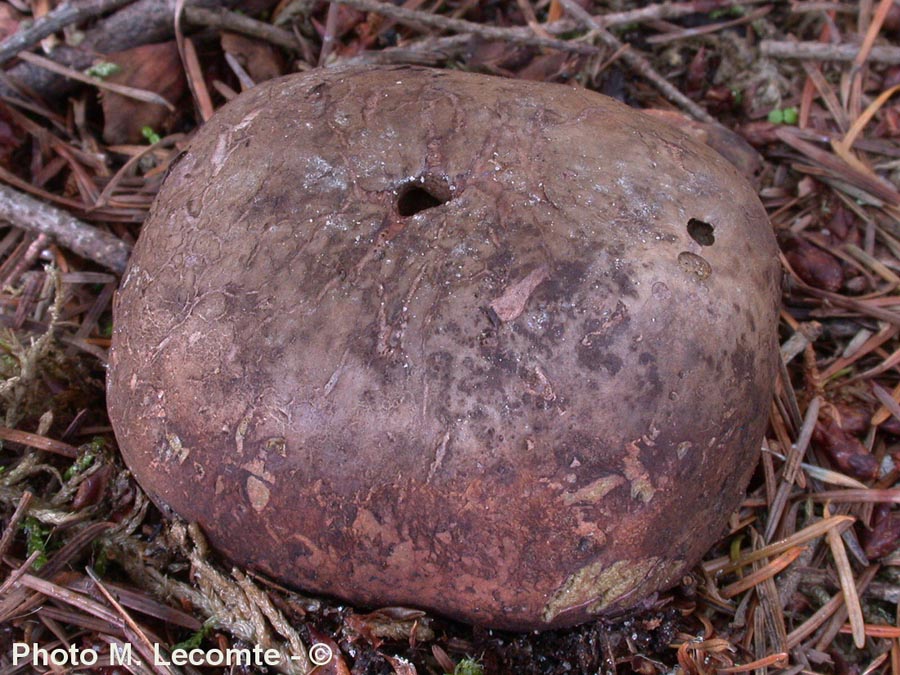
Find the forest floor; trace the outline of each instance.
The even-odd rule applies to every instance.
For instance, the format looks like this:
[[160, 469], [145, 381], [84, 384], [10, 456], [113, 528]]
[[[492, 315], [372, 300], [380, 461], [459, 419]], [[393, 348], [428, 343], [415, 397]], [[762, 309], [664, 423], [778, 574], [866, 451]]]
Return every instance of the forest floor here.
[[[208, 650], [259, 646], [297, 657], [269, 670], [305, 674], [328, 648], [334, 657], [316, 673], [390, 674], [737, 673], [900, 673], [900, 199], [900, 4], [889, 0], [830, 1], [698, 0], [657, 4], [560, 0], [407, 0], [398, 6], [375, 1], [256, 0], [226, 3], [143, 0], [0, 0], [0, 455], [0, 672], [255, 673], [264, 668], [136, 664], [126, 667], [13, 665], [14, 646], [90, 649], [105, 655], [127, 643], [143, 658], [152, 643]], [[543, 634], [517, 634], [473, 628], [405, 607], [366, 611], [286, 589], [249, 571], [235, 570], [206, 547], [197, 529], [166, 521], [140, 490], [121, 461], [106, 411], [104, 379], [112, 326], [111, 301], [140, 228], [168, 167], [197, 127], [237, 93], [274, 76], [347, 62], [431, 65], [547, 82], [575, 82], [661, 116], [723, 153], [756, 185], [779, 243], [785, 281], [780, 326], [782, 368], [756, 475], [726, 534], [684, 581], [635, 614]]]

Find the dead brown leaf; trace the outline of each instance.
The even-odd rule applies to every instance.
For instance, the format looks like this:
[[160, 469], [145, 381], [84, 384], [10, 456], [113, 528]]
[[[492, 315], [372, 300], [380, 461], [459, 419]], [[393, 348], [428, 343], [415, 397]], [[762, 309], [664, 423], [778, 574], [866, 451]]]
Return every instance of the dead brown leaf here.
[[815, 443], [824, 450], [839, 470], [860, 480], [872, 480], [878, 475], [879, 463], [859, 440], [842, 429], [831, 419], [823, 417], [817, 425], [813, 437]]
[[[107, 81], [154, 92], [175, 104], [184, 94], [187, 87], [175, 41], [170, 42], [144, 45], [126, 51], [109, 54], [103, 59], [119, 66], [120, 71], [108, 77]], [[105, 142], [112, 145], [145, 143], [142, 129], [147, 126], [161, 135], [170, 129], [175, 119], [164, 107], [138, 101], [110, 92], [103, 92], [102, 99], [104, 122], [103, 138]]]
[[[313, 625], [308, 627], [311, 644], [310, 649], [310, 656], [315, 658], [319, 664], [315, 669], [316, 675], [351, 675], [350, 670], [337, 644], [328, 634], [313, 627]], [[326, 660], [321, 658], [321, 654], [324, 653], [321, 647], [317, 650], [318, 645], [323, 645], [329, 649], [332, 657]]]
[[872, 561], [889, 555], [900, 547], [900, 513], [892, 512], [890, 504], [879, 504], [875, 509], [872, 528], [863, 537], [865, 555]]
[[803, 281], [813, 287], [833, 292], [840, 290], [844, 282], [844, 274], [841, 266], [837, 259], [819, 248], [801, 239], [795, 239], [790, 245], [786, 257], [792, 268]]

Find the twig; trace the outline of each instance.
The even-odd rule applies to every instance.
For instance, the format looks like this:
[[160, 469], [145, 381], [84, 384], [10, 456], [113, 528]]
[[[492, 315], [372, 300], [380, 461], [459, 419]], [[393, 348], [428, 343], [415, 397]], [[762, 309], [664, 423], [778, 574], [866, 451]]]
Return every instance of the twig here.
[[320, 68], [324, 66], [333, 50], [335, 41], [335, 33], [337, 29], [339, 12], [340, 7], [338, 2], [331, 2], [328, 7], [325, 24], [325, 28], [322, 37], [317, 64]]
[[[452, 58], [468, 50], [472, 39], [478, 36], [467, 32], [453, 35], [440, 37], [422, 37], [405, 43], [400, 46], [361, 52], [355, 56], [339, 60], [341, 64], [380, 64], [384, 65], [403, 64], [434, 65]], [[679, 18], [698, 11], [695, 2], [667, 2], [647, 6], [638, 9], [595, 16], [594, 20], [602, 26], [606, 27], [637, 23], [650, 20]], [[540, 29], [551, 35], [570, 33], [578, 28], [578, 24], [570, 19], [563, 19], [550, 23], [538, 24]], [[509, 35], [509, 42], [531, 35], [535, 32], [531, 26], [498, 28]], [[631, 47], [624, 44], [597, 68], [603, 70]], [[750, 4], [763, 0], [753, 0], [742, 4]]]
[[105, 621], [117, 628], [122, 628], [123, 620], [113, 611], [84, 594], [73, 591], [63, 586], [30, 574], [24, 574], [20, 580], [21, 586], [28, 589], [70, 605]]
[[529, 27], [537, 35], [548, 38], [551, 37], [549, 33], [540, 24], [536, 16], [534, 9], [531, 4], [530, 0], [517, 0], [517, 3]]
[[[149, 594], [139, 590], [135, 590], [128, 584], [120, 584], [104, 580], [104, 587], [113, 594], [115, 599], [122, 607], [134, 610], [145, 616], [156, 618], [174, 626], [182, 627], [194, 632], [201, 630], [203, 626], [202, 622], [188, 612], [168, 605], [155, 599]], [[82, 576], [71, 579], [67, 585], [73, 590], [90, 594], [94, 586], [94, 582], [90, 576]]]
[[823, 491], [802, 496], [815, 501], [830, 501], [834, 503], [863, 503], [876, 502], [900, 504], [900, 489], [891, 488], [881, 489], [870, 488], [868, 489], [848, 489]]
[[371, 64], [390, 65], [403, 64], [426, 65], [435, 65], [452, 58], [466, 51], [469, 47], [472, 39], [471, 35], [462, 34], [443, 37], [423, 37], [402, 46], [392, 47], [377, 50], [363, 51], [352, 57], [340, 59], [337, 63], [344, 64]]
[[810, 443], [818, 418], [821, 402], [820, 397], [814, 397], [808, 406], [805, 418], [797, 442], [788, 450], [786, 463], [782, 472], [781, 480], [775, 497], [770, 507], [764, 537], [765, 542], [771, 541], [781, 520], [783, 510], [788, 500], [792, 487], [795, 483], [800, 469], [800, 465]]
[[40, 434], [32, 433], [10, 428], [4, 426], [0, 426], [0, 440], [8, 441], [22, 444], [36, 449], [50, 452], [73, 459], [78, 457], [79, 453], [78, 449], [66, 443], [49, 438]]
[[[830, 44], [814, 42], [799, 42], [764, 40], [760, 44], [760, 53], [766, 56], [774, 58], [808, 60], [853, 62], [861, 50], [861, 46], [848, 44]], [[900, 47], [890, 46], [874, 46], [869, 53], [868, 61], [872, 63], [882, 63], [892, 65], [900, 65]]]
[[[172, 3], [158, 0], [135, 0], [133, 3], [97, 22], [95, 26], [85, 31], [85, 38], [77, 49], [61, 44], [52, 53], [53, 60], [76, 69], [83, 69], [91, 65], [97, 53], [110, 53], [153, 42], [162, 42], [173, 38], [174, 27]], [[12, 81], [40, 96], [48, 99], [63, 95], [73, 88], [72, 82], [30, 64], [20, 63], [6, 72]], [[667, 2], [628, 11], [607, 14], [594, 19], [604, 27], [658, 19], [672, 19], [698, 12], [698, 3], [692, 2]], [[506, 34], [501, 39], [516, 41], [520, 38], [533, 35], [531, 28], [526, 27], [493, 28], [496, 34]], [[238, 0], [192, 0], [186, 4], [186, 10], [197, 7], [217, 8], [234, 6]], [[542, 25], [550, 34], [560, 34], [572, 31], [577, 27], [573, 21], [564, 20]], [[370, 62], [398, 63], [403, 61], [401, 52], [394, 52], [391, 57], [364, 59]], [[0, 80], [0, 95], [21, 98], [15, 88]], [[453, 41], [446, 46], [453, 54], [457, 53], [458, 43]], [[419, 58], [434, 62], [435, 58], [426, 53]], [[742, 5], [755, 4], [762, 0], [745, 0]], [[588, 45], [580, 45], [573, 48], [593, 48]], [[443, 51], [443, 45], [437, 45], [438, 51]], [[559, 41], [568, 45], [578, 44]]]
[[18, 56], [23, 60], [60, 75], [116, 93], [125, 97], [140, 101], [164, 106], [171, 112], [175, 112], [176, 108], [173, 104], [157, 93], [128, 86], [104, 81], [98, 78], [89, 76], [62, 65], [58, 64], [50, 59], [32, 53], [24, 52]]
[[867, 302], [850, 297], [827, 291], [799, 282], [797, 288], [807, 294], [827, 301], [833, 305], [861, 313], [892, 324], [900, 327], [900, 313], [886, 310]]
[[282, 48], [294, 51], [303, 49], [294, 35], [288, 31], [255, 19], [219, 8], [215, 9], [187, 6], [184, 11], [184, 17], [190, 24], [239, 33], [260, 39]]
[[[715, 124], [718, 122], [702, 108], [667, 81], [657, 72], [646, 58], [629, 48], [623, 51], [621, 57], [631, 69], [648, 80], [669, 100], [682, 108], [698, 121]], [[604, 28], [585, 10], [573, 0], [559, 0], [567, 12], [595, 33], [606, 46], [619, 51], [625, 44]]]
[[[53, 578], [56, 574], [64, 569], [92, 542], [105, 531], [109, 530], [112, 524], [107, 522], [96, 522], [87, 525], [72, 536], [63, 546], [51, 556], [49, 561], [41, 568], [41, 574], [48, 578]], [[7, 621], [17, 614], [29, 612], [43, 601], [39, 594], [30, 594], [26, 589], [26, 584], [19, 583], [8, 591], [0, 594], [0, 622]], [[29, 512], [45, 522], [41, 504], [37, 503]]]
[[[84, 38], [77, 48], [64, 45], [55, 48], [52, 55], [54, 61], [78, 70], [89, 67], [99, 54], [105, 54], [128, 49], [144, 44], [169, 40], [174, 34], [174, 15], [172, 3], [158, 0], [137, 0], [97, 22], [95, 26], [83, 32]], [[29, 63], [19, 63], [5, 72], [12, 81], [42, 97], [48, 98], [63, 95], [74, 87], [72, 82]], [[238, 0], [191, 0], [189, 6], [213, 7], [234, 5]], [[0, 81], [0, 95], [21, 98], [16, 89]]]
[[735, 19], [717, 23], [694, 27], [653, 36], [647, 38], [647, 44], [663, 44], [678, 40], [694, 37], [724, 30], [733, 27], [758, 20], [771, 12], [774, 6], [770, 5], [766, 5]]
[[6, 185], [0, 184], [0, 218], [8, 221], [15, 226], [30, 231], [47, 233], [62, 245], [78, 254], [120, 274], [124, 271], [129, 255], [129, 247], [123, 242], [113, 235], [98, 229], [62, 211], [44, 203]]
[[[875, 40], [878, 36], [889, 11], [893, 4], [893, 0], [881, 0], [878, 8], [864, 37], [858, 53], [854, 60], [854, 70], [858, 71], [867, 61]], [[859, 77], [855, 72], [854, 76]]]
[[[649, 21], [680, 18], [702, 11], [702, 3], [692, 2], [665, 2], [658, 4], [653, 4], [631, 10], [607, 13], [593, 16], [594, 21], [604, 28], [640, 23]], [[578, 29], [579, 23], [568, 19], [562, 19], [554, 22], [538, 24], [539, 29], [551, 35], [558, 35], [568, 33]], [[497, 27], [497, 29], [506, 33], [512, 38], [516, 36], [527, 36], [534, 32], [531, 26]], [[745, 0], [741, 2], [737, 1], [722, 4], [722, 7], [744, 6], [763, 3], [771, 0]]]
[[738, 559], [734, 560], [727, 556], [706, 561], [702, 564], [704, 571], [708, 574], [734, 571], [762, 559], [780, 554], [795, 546], [802, 545], [821, 536], [830, 529], [834, 528], [841, 533], [856, 521], [855, 517], [844, 515], [836, 515], [819, 520], [783, 539], [761, 548], [746, 552], [741, 552]]
[[766, 579], [770, 579], [790, 565], [805, 551], [805, 547], [793, 547], [772, 560], [767, 564], [721, 589], [720, 594], [723, 598], [730, 599], [757, 585]]
[[18, 31], [0, 42], [0, 65], [4, 64], [22, 51], [36, 44], [44, 38], [66, 27], [119, 8], [134, 0], [83, 0], [76, 4], [72, 2], [65, 2], [33, 23], [30, 27]]
[[25, 515], [33, 498], [33, 492], [26, 490], [21, 497], [14, 512], [7, 523], [0, 539], [0, 560], [5, 555], [10, 545], [17, 530], [19, 523]]
[[231, 53], [226, 51], [224, 54], [226, 62], [232, 70], [240, 83], [242, 91], [253, 88], [256, 84], [251, 77], [235, 57]]
[[106, 185], [98, 196], [93, 208], [100, 208], [108, 204], [113, 194], [122, 181], [135, 166], [139, 165], [145, 156], [150, 155], [161, 149], [171, 148], [184, 139], [185, 134], [177, 133], [165, 137], [155, 143], [143, 147], [125, 162], [108, 181]]
[[822, 0], [805, 0], [802, 2], [791, 1], [790, 13], [799, 14], [818, 12], [834, 12], [838, 14], [843, 14], [852, 15], [857, 13], [857, 8], [853, 3]]
[[[32, 571], [34, 564], [44, 552], [38, 548], [33, 551], [19, 567], [12, 571], [0, 585], [0, 596], [9, 593], [12, 588], [17, 584], [19, 579], [24, 575]], [[31, 494], [26, 492], [25, 494]]]
[[785, 128], [777, 128], [775, 132], [776, 137], [814, 162], [834, 177], [851, 184], [879, 199], [894, 205], [900, 205], [900, 191], [863, 166], [851, 165], [845, 159], [801, 139], [795, 131]]
[[[86, 571], [88, 575], [94, 583], [96, 587], [121, 618], [123, 622], [139, 640], [139, 646], [144, 648], [140, 650], [148, 655], [154, 653], [154, 646], [143, 629], [137, 624], [128, 612], [123, 606], [104, 585], [91, 567], [87, 567]], [[174, 669], [169, 668], [167, 664], [160, 664], [158, 672], [171, 675], [178, 672]]]
[[767, 672], [766, 666], [774, 666], [780, 669], [785, 668], [788, 661], [789, 655], [785, 652], [777, 652], [745, 664], [722, 668], [716, 668], [716, 673], [735, 673], [748, 672], [752, 670], [759, 672]]
[[209, 91], [207, 87], [198, 55], [192, 41], [184, 36], [182, 25], [183, 14], [186, 4], [186, 0], [174, 0], [174, 29], [177, 48], [187, 82], [200, 120], [203, 124], [210, 119], [215, 111]]
[[215, 108], [204, 79], [202, 67], [194, 43], [189, 37], [178, 36], [179, 47], [186, 77], [195, 100], [201, 118], [204, 123], [210, 119], [215, 112]]
[[[639, 23], [657, 20], [675, 19], [705, 11], [702, 2], [665, 2], [657, 4], [651, 4], [631, 10], [606, 13], [592, 17], [596, 23], [605, 28], [613, 26]], [[558, 21], [542, 25], [549, 33], [554, 34], [569, 32], [574, 28], [575, 22], [564, 19]], [[736, 0], [721, 4], [722, 9], [729, 7], [743, 7], [772, 1], [770, 0]]]
[[599, 54], [601, 50], [595, 46], [577, 42], [537, 36], [528, 27], [523, 30], [501, 28], [416, 10], [412, 10], [375, 0], [341, 0], [339, 3], [361, 11], [370, 12], [385, 16], [399, 23], [421, 29], [423, 27], [457, 33], [466, 33], [476, 35], [486, 40], [496, 40], [540, 48], [547, 48], [587, 55]]

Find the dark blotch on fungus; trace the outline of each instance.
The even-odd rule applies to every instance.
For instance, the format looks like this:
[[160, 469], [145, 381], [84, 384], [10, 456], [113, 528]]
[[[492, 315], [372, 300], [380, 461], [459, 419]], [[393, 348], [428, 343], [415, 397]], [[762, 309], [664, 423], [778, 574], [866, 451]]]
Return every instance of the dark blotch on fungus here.
[[509, 629], [543, 629], [573, 624], [633, 605], [678, 581], [718, 537], [753, 471], [773, 386], [780, 273], [774, 240], [756, 193], [724, 159], [675, 130], [585, 89], [415, 68], [323, 69], [267, 82], [231, 101], [198, 132], [166, 181], [144, 227], [118, 296], [108, 385], [110, 414], [125, 460], [154, 501], [201, 525], [215, 546], [236, 561], [300, 587], [368, 606], [413, 605], [467, 621]]

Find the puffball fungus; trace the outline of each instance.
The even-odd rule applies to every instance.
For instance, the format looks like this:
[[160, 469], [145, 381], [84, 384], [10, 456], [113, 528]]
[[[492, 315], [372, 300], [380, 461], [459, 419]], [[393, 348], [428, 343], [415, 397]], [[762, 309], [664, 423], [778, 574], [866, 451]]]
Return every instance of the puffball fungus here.
[[678, 582], [718, 538], [754, 470], [774, 383], [780, 273], [774, 237], [754, 190], [725, 159], [680, 132], [601, 95], [581, 88], [422, 68], [381, 67], [314, 70], [261, 84], [231, 101], [198, 131], [164, 183], [138, 242], [118, 296], [108, 385], [110, 415], [125, 459], [141, 485], [158, 504], [202, 526], [214, 546], [235, 561], [287, 583], [361, 605], [410, 605], [490, 627], [529, 630], [570, 625], [628, 607]]

